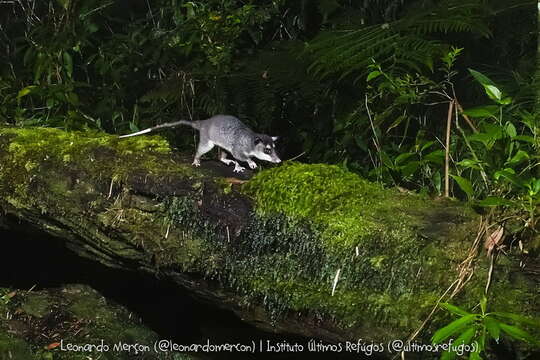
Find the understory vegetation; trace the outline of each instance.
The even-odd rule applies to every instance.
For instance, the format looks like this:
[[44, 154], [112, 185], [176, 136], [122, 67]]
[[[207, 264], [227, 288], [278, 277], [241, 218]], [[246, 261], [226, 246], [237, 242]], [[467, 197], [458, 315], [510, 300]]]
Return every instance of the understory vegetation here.
[[[22, 0], [0, 3], [0, 127], [46, 127], [89, 132], [99, 143], [99, 132], [122, 134], [178, 119], [199, 120], [219, 113], [234, 115], [259, 132], [280, 136], [279, 147], [284, 159], [335, 165], [332, 171], [342, 172], [346, 187], [370, 188], [345, 170], [386, 186], [434, 197], [453, 197], [467, 202], [483, 216], [482, 232], [485, 250], [493, 267], [499, 256], [518, 256], [524, 264], [538, 264], [540, 255], [539, 213], [540, 205], [540, 64], [536, 2], [529, 0], [374, 0], [356, 1], [334, 0], [193, 0], [132, 0], [110, 1], [86, 0]], [[535, 339], [489, 317], [484, 299], [479, 299], [481, 313], [471, 313], [447, 303], [445, 309], [471, 321], [459, 328], [469, 342], [483, 334], [497, 339], [501, 331], [516, 339], [537, 343]], [[329, 211], [347, 211], [359, 205], [351, 203], [335, 204], [332, 200], [303, 198], [283, 210], [271, 197], [265, 206], [326, 222]], [[192, 149], [193, 133], [184, 129], [162, 133], [176, 149]], [[365, 225], [344, 215], [342, 224], [331, 223], [329, 227], [345, 227], [351, 231]], [[244, 190], [257, 194], [256, 181], [271, 181], [263, 174]], [[309, 169], [297, 176], [305, 184], [311, 184]], [[503, 319], [532, 325], [514, 313]], [[147, 144], [169, 151], [163, 143], [151, 140]], [[292, 197], [286, 187], [283, 196]], [[489, 279], [485, 291], [489, 300]], [[313, 214], [297, 214], [307, 209]], [[326, 234], [328, 241], [339, 241]]]

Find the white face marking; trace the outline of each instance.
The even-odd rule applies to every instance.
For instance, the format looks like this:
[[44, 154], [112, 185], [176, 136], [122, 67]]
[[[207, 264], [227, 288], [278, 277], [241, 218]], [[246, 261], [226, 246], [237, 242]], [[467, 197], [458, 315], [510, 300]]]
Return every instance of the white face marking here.
[[256, 151], [252, 153], [252, 157], [253, 156], [261, 160], [263, 160], [274, 163], [277, 163], [281, 162], [281, 161], [273, 151], [271, 154], [267, 154], [262, 151]]

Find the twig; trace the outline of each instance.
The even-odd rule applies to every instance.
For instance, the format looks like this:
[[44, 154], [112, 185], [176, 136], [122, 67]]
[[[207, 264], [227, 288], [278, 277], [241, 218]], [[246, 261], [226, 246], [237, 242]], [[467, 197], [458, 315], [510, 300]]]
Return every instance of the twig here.
[[338, 282], [341, 269], [338, 269], [335, 276], [333, 283], [332, 290], [332, 296], [334, 296], [335, 290]]
[[456, 105], [456, 107], [461, 116], [464, 118], [473, 131], [473, 132], [478, 133], [478, 131], [470, 119], [464, 112], [462, 107], [456, 98], [454, 98], [454, 101]]
[[490, 267], [488, 273], [488, 278], [486, 284], [485, 291], [485, 295], [489, 294], [488, 293], [492, 278], [493, 271], [494, 267], [494, 261], [495, 253], [492, 253], [490, 256]]
[[371, 114], [369, 110], [368, 103], [368, 97], [366, 93], [365, 98], [365, 105], [368, 116], [372, 130], [374, 134], [374, 143], [378, 152], [380, 153], [380, 147], [378, 137], [374, 126], [373, 121]]
[[452, 99], [449, 103], [447, 118], [446, 137], [445, 148], [445, 183], [444, 196], [449, 198], [449, 164], [450, 142], [451, 128], [451, 124], [454, 102]]
[[290, 159], [288, 159], [288, 161], [292, 161], [295, 160], [300, 157], [304, 155], [306, 153], [305, 151], [296, 156]]

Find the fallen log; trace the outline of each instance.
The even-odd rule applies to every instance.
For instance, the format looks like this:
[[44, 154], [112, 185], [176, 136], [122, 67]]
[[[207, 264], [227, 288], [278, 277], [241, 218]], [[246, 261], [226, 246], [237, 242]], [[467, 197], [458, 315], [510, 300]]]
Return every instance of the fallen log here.
[[[148, 272], [170, 277], [201, 300], [232, 311], [246, 321], [264, 330], [306, 336], [333, 342], [363, 339], [379, 343], [394, 339], [405, 339], [421, 325], [443, 294], [449, 294], [459, 286], [464, 285], [452, 301], [466, 308], [473, 308], [482, 296], [490, 264], [473, 246], [481, 219], [471, 208], [457, 201], [432, 199], [376, 185], [334, 165], [289, 163], [258, 172], [252, 179], [235, 177], [230, 168], [208, 161], [200, 169], [189, 166], [190, 157], [172, 153], [164, 139], [153, 136], [122, 139], [101, 133], [66, 132], [55, 129], [40, 128], [24, 129], [0, 128], [0, 207], [4, 212], [65, 240], [67, 246], [82, 256], [89, 257], [108, 266]], [[540, 302], [535, 284], [518, 270], [511, 256], [498, 263], [491, 287], [490, 307], [503, 311], [538, 316]], [[446, 314], [439, 314], [423, 336], [427, 342], [434, 327], [450, 319]]]

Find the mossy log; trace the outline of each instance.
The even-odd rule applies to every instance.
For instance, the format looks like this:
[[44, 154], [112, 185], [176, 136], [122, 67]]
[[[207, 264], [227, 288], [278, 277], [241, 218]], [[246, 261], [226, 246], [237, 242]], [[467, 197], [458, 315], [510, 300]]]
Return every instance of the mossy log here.
[[[100, 133], [67, 132], [47, 128], [24, 129], [1, 128], [0, 133], [0, 206], [4, 213], [61, 238], [76, 252], [110, 266], [134, 269], [169, 276], [199, 299], [236, 312], [241, 318], [265, 330], [314, 337], [330, 341], [404, 339], [420, 326], [440, 297], [459, 276], [460, 266], [468, 256], [479, 225], [479, 216], [459, 202], [431, 200], [418, 195], [382, 188], [336, 166], [290, 163], [257, 172], [249, 181], [237, 181], [230, 168], [208, 160], [201, 168], [191, 168], [189, 157], [175, 154], [161, 137], [149, 136], [123, 139]], [[489, 307], [505, 311], [539, 315], [538, 287], [519, 272], [511, 257], [500, 257], [496, 267]], [[473, 275], [454, 302], [471, 309], [483, 295], [489, 265], [481, 253], [470, 265]]]
[[[122, 307], [108, 301], [100, 294], [88, 286], [73, 284], [58, 288], [36, 291], [23, 291], [0, 287], [0, 314], [10, 314], [9, 318], [0, 320], [0, 359], [31, 360], [55, 359], [60, 360], [89, 360], [88, 353], [98, 353], [103, 360], [127, 360], [135, 358], [136, 354], [144, 353], [147, 360], [167, 360], [172, 358], [165, 353], [151, 352], [151, 345], [159, 340], [159, 335], [141, 324], [141, 320]], [[174, 360], [194, 360], [197, 358], [184, 354], [177, 354]]]

